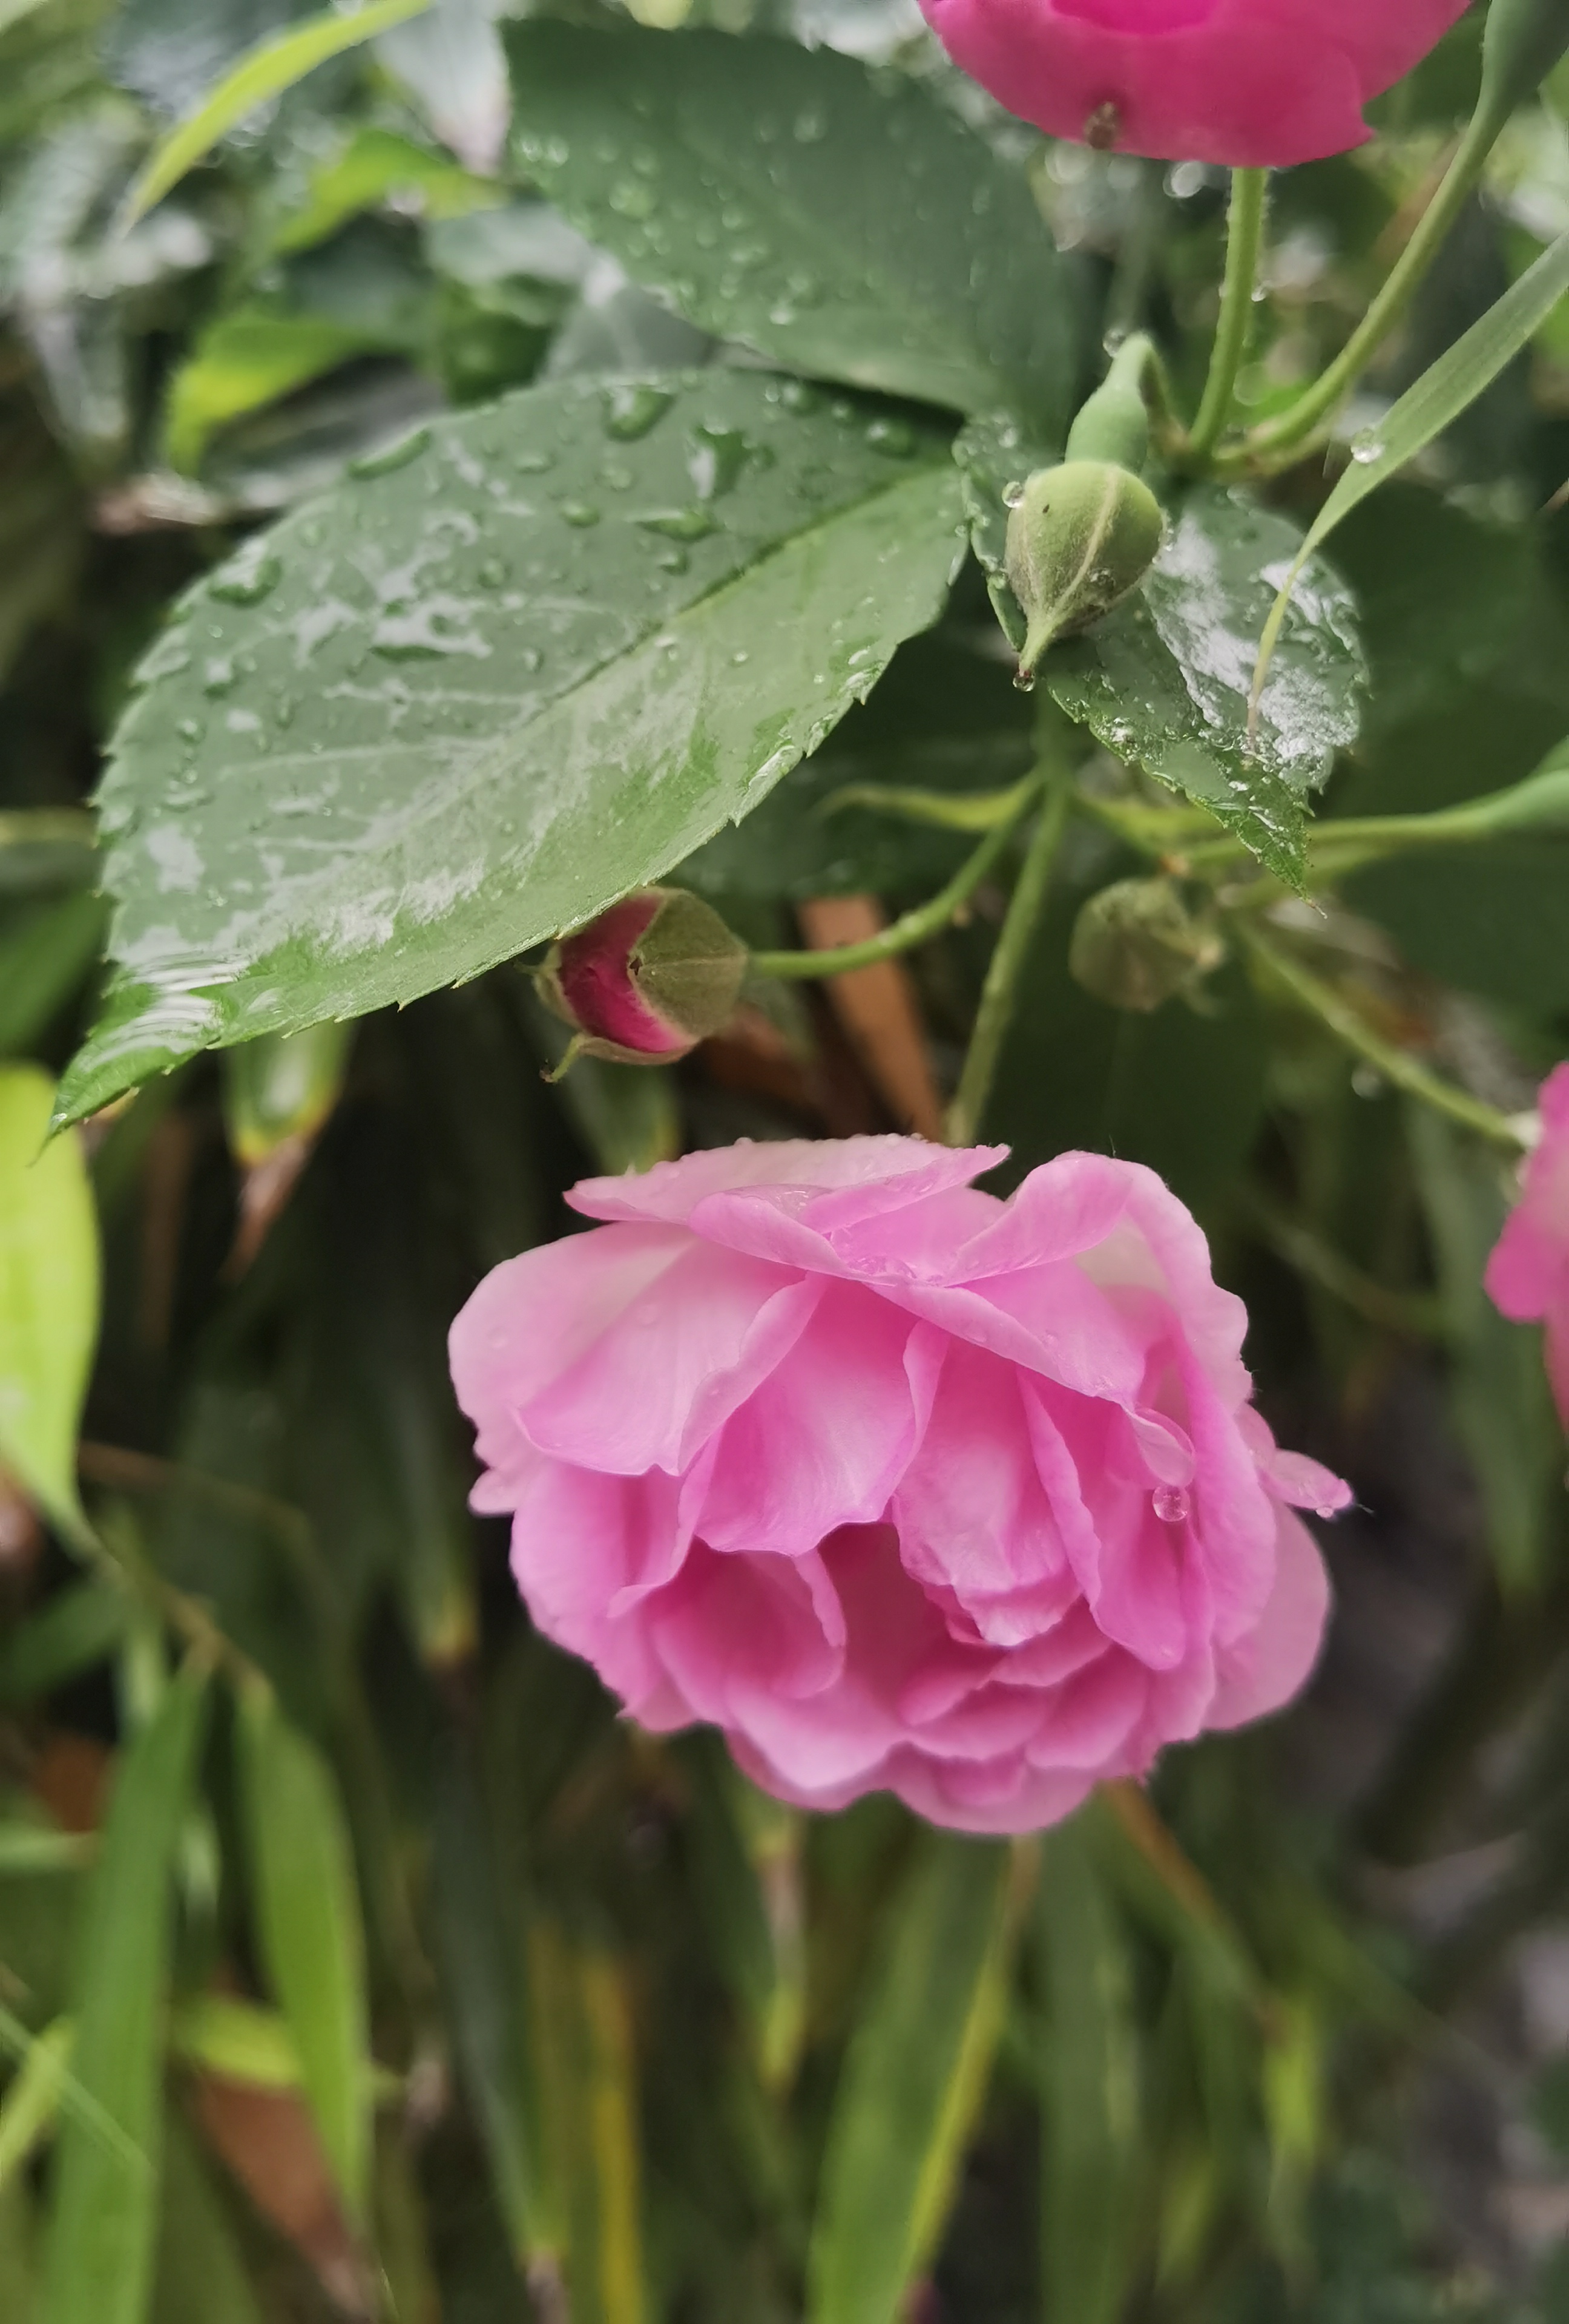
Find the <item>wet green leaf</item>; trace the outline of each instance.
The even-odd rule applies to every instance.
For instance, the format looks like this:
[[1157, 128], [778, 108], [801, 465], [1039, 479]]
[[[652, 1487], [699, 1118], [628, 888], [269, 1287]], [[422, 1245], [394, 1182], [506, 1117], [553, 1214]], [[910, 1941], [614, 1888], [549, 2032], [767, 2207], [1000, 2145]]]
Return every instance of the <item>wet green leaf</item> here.
[[964, 410], [1018, 405], [1062, 430], [1076, 376], [1081, 333], [1075, 288], [1043, 224], [1022, 169], [1006, 162], [910, 78], [875, 72], [826, 48], [707, 32], [669, 34], [627, 24], [605, 32], [535, 21], [512, 32], [515, 150], [525, 171], [592, 240], [614, 253], [635, 279], [663, 290], [690, 320], [811, 374]]
[[260, 538], [195, 591], [145, 663], [101, 797], [121, 980], [61, 1095], [69, 1118], [197, 1048], [362, 1012], [474, 973], [586, 918], [747, 811], [873, 686], [897, 644], [940, 612], [958, 549], [957, 487], [937, 437], [913, 430], [891, 438], [884, 414], [764, 375], [733, 372], [611, 383], [564, 382], [444, 422]]
[[257, 1683], [241, 1700], [237, 1723], [243, 1798], [259, 1947], [268, 1978], [292, 2034], [323, 2149], [351, 2215], [363, 2217], [369, 2181], [372, 2095], [362, 1922], [349, 1835], [333, 1774], [314, 1745], [286, 1720], [271, 1692]]
[[158, 1711], [125, 1753], [105, 1828], [101, 1856], [85, 1898], [73, 2013], [77, 2027], [69, 2063], [78, 2099], [65, 2113], [57, 2144], [44, 2269], [43, 2324], [143, 2324], [153, 2266], [162, 2129], [161, 2051], [173, 1915], [171, 1873], [196, 1768], [208, 1701], [206, 1672], [187, 1666], [170, 1685]]
[[933, 1833], [924, 1838], [915, 1868], [890, 1913], [890, 1947], [852, 2037], [830, 2128], [808, 2264], [808, 2324], [897, 2324], [904, 2297], [934, 2255], [985, 2089], [1004, 2007], [1014, 1904], [1007, 1848]]
[[45, 2028], [27, 2048], [0, 2100], [0, 2190], [10, 2185], [52, 2128], [57, 2115], [75, 2031], [69, 2020], [60, 2019]]
[[51, 1079], [32, 1065], [0, 1065], [0, 1460], [52, 1519], [69, 1531], [82, 1525], [75, 1476], [77, 1429], [97, 1334], [98, 1303], [97, 1233], [91, 1193], [77, 1140], [64, 1137], [44, 1148], [51, 1097]]
[[1301, 544], [1297, 526], [1232, 489], [1202, 486], [1186, 499], [1175, 517], [1165, 550], [1141, 591], [1085, 636], [1052, 650], [1040, 678], [1063, 709], [1109, 750], [1211, 812], [1290, 886], [1301, 887], [1306, 802], [1358, 735], [1364, 671], [1353, 600], [1334, 572], [1321, 561], [1308, 565], [1298, 584], [1261, 704], [1257, 733], [1249, 740], [1249, 696], [1259, 633], [1272, 597]]

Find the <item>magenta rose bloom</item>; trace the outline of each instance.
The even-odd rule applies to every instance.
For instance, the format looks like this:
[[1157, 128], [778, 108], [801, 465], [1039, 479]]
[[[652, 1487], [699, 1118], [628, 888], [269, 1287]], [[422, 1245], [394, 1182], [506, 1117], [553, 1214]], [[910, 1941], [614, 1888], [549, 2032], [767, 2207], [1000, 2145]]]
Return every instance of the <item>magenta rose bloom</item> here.
[[512, 1568], [536, 1623], [557, 1644], [587, 1659], [645, 1728], [717, 1725], [747, 1774], [783, 1800], [824, 1809], [887, 1788], [932, 1821], [981, 1833], [1029, 1831], [1065, 1816], [1101, 1778], [1142, 1775], [1164, 1744], [1270, 1712], [1302, 1686], [1319, 1646], [1328, 1597], [1320, 1555], [1291, 1504], [1339, 1509], [1347, 1489], [1315, 1463], [1279, 1452], [1250, 1402], [1241, 1304], [1214, 1283], [1205, 1240], [1190, 1214], [1147, 1168], [1069, 1153], [1034, 1172], [1006, 1204], [970, 1186], [1006, 1149], [955, 1151], [889, 1137], [739, 1146], [577, 1186], [574, 1206], [610, 1224], [522, 1254], [489, 1275], [452, 1326], [451, 1369], [485, 1469], [474, 1506], [512, 1514]]
[[1286, 166], [1336, 153], [1365, 141], [1363, 106], [1408, 71], [1463, 14], [1468, 0], [921, 0], [925, 14], [955, 62], [1013, 112], [1051, 134], [1152, 157], [1247, 166]]
[[1521, 1197], [1491, 1257], [1485, 1277], [1486, 1291], [1504, 1315], [1516, 1322], [1543, 1322], [1547, 1370], [1559, 1412], [1569, 1427], [1569, 1063], [1557, 1067], [1542, 1087], [1539, 1101], [1543, 1137], [1525, 1167]]

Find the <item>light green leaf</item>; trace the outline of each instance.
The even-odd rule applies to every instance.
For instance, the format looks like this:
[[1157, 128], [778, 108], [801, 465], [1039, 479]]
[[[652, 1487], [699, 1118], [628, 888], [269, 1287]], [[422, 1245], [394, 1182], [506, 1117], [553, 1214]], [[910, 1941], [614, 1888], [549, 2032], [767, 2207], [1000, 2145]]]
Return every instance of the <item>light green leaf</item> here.
[[59, 2107], [75, 2029], [69, 2020], [60, 2018], [33, 2038], [0, 2100], [0, 2188], [5, 2188], [26, 2164], [52, 2127]]
[[430, 0], [367, 0], [367, 5], [349, 13], [328, 12], [307, 20], [263, 42], [239, 61], [205, 98], [160, 142], [126, 194], [119, 219], [124, 229], [155, 205], [229, 132], [262, 105], [282, 93], [324, 62], [420, 13]]
[[50, 1077], [31, 1065], [0, 1065], [0, 1461], [53, 1521], [69, 1533], [83, 1526], [75, 1478], [77, 1430], [97, 1337], [98, 1304], [97, 1234], [91, 1192], [77, 1140], [62, 1138], [45, 1148], [51, 1096]]
[[663, 290], [689, 320], [808, 373], [967, 411], [1017, 405], [1061, 434], [1077, 375], [1080, 334], [1075, 287], [1053, 246], [1022, 169], [1006, 162], [910, 76], [878, 73], [826, 48], [707, 31], [668, 34], [627, 23], [602, 32], [534, 20], [512, 32], [515, 149], [525, 171], [589, 238], [614, 253], [635, 279]]
[[1127, 1934], [1099, 1868], [1089, 1834], [1081, 1818], [1048, 1835], [1036, 1906], [1036, 1941], [1046, 2016], [1042, 2062], [1043, 2153], [1042, 2250], [1046, 2324], [1119, 2324], [1137, 2251], [1129, 2229], [1136, 2212], [1136, 2177], [1140, 2161], [1139, 2058]]
[[81, 1950], [76, 1981], [71, 2075], [81, 2094], [106, 2118], [102, 2125], [78, 2106], [67, 2112], [59, 2135], [46, 2250], [42, 2324], [143, 2324], [153, 2262], [161, 2131], [161, 2059], [163, 2009], [172, 1931], [171, 1870], [194, 1777], [208, 1700], [206, 1672], [188, 1665], [170, 1685], [158, 1711], [125, 1753], [106, 1824], [100, 1858], [84, 1902]]
[[1314, 521], [1283, 578], [1260, 645], [1252, 687], [1253, 698], [1268, 704], [1266, 683], [1282, 644], [1284, 627], [1308, 560], [1351, 512], [1451, 426], [1527, 346], [1569, 290], [1569, 234], [1556, 240], [1506, 294], [1398, 399], [1383, 420], [1354, 440], [1352, 461]]
[[171, 383], [164, 429], [164, 453], [172, 468], [195, 474], [213, 435], [229, 422], [264, 407], [381, 343], [359, 326], [326, 314], [292, 312], [254, 300], [219, 316], [197, 340]]
[[1042, 681], [1063, 709], [1115, 754], [1208, 810], [1288, 884], [1301, 888], [1306, 801], [1358, 735], [1364, 669], [1352, 598], [1330, 567], [1315, 563], [1292, 605], [1276, 664], [1251, 734], [1249, 686], [1260, 613], [1299, 546], [1297, 526], [1237, 491], [1201, 486], [1182, 503], [1159, 560], [1140, 591], [1084, 636], [1053, 650], [1041, 668]]
[[932, 1834], [924, 1838], [913, 1872], [890, 1911], [891, 1944], [852, 2040], [831, 2123], [808, 2262], [808, 2324], [897, 2324], [905, 2294], [933, 2257], [985, 2089], [1004, 2008], [1017, 1904], [1007, 1847]]
[[303, 2081], [299, 2052], [288, 2024], [278, 2014], [228, 1996], [207, 1993], [181, 2003], [171, 2015], [169, 2043], [173, 2055], [229, 2083], [272, 2090], [298, 2089]]
[[245, 1169], [263, 1166], [287, 1144], [315, 1139], [334, 1111], [342, 1090], [353, 1036], [348, 1027], [330, 1022], [291, 1035], [263, 1035], [226, 1054], [223, 1111], [230, 1151]]
[[341, 152], [312, 171], [303, 203], [281, 220], [272, 237], [272, 249], [282, 254], [304, 249], [327, 238], [352, 217], [394, 196], [418, 195], [423, 216], [435, 219], [457, 217], [498, 202], [500, 192], [493, 181], [474, 177], [456, 162], [387, 129], [367, 127], [357, 130]]
[[718, 371], [614, 382], [564, 381], [444, 421], [262, 537], [195, 590], [143, 666], [100, 799], [121, 979], [61, 1094], [67, 1120], [196, 1049], [364, 1012], [470, 976], [586, 918], [750, 810], [877, 680], [898, 643], [937, 618], [961, 548], [957, 483], [941, 439], [863, 406], [754, 372]]
[[287, 1721], [270, 1691], [257, 1683], [240, 1700], [236, 1729], [258, 1945], [266, 1975], [293, 2035], [305, 2086], [327, 2158], [352, 2216], [364, 2218], [369, 2187], [372, 2089], [361, 1913], [349, 1836], [333, 1774], [314, 1744]]
[[91, 1861], [97, 1849], [93, 1836], [56, 1830], [43, 1824], [0, 1821], [0, 1877], [77, 1870]]

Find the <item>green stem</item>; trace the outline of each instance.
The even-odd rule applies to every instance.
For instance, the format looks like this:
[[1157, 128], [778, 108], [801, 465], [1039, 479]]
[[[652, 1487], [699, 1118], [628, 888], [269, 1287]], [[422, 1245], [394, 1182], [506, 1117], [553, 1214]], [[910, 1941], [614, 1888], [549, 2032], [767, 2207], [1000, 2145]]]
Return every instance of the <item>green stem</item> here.
[[990, 1097], [1003, 1041], [1015, 1008], [1021, 974], [1044, 910], [1059, 846], [1074, 795], [1066, 773], [1057, 772], [1052, 779], [990, 964], [967, 1054], [946, 1125], [946, 1142], [958, 1147], [974, 1144]]
[[797, 981], [826, 977], [880, 964], [932, 939], [949, 925], [1001, 856], [1021, 816], [1038, 793], [1038, 785], [1021, 790], [1015, 811], [988, 835], [951, 881], [937, 896], [904, 915], [881, 932], [859, 943], [817, 951], [757, 952], [751, 956], [751, 970], [760, 977]]
[[1189, 456], [1205, 461], [1222, 438], [1233, 410], [1237, 383], [1246, 354], [1252, 320], [1253, 298], [1267, 215], [1269, 172], [1260, 169], [1233, 170], [1227, 259], [1219, 318], [1205, 390], [1189, 437]]
[[1231, 924], [1242, 944], [1264, 973], [1339, 1039], [1395, 1085], [1442, 1114], [1518, 1157], [1525, 1144], [1515, 1124], [1499, 1110], [1473, 1097], [1428, 1070], [1410, 1054], [1375, 1032], [1361, 1011], [1286, 950], [1239, 920]]
[[1250, 467], [1286, 465], [1284, 456], [1297, 456], [1319, 424], [1342, 403], [1407, 309], [1479, 178], [1504, 123], [1493, 107], [1479, 106], [1462, 139], [1449, 168], [1401, 255], [1341, 355], [1288, 410], [1251, 433], [1237, 457]]

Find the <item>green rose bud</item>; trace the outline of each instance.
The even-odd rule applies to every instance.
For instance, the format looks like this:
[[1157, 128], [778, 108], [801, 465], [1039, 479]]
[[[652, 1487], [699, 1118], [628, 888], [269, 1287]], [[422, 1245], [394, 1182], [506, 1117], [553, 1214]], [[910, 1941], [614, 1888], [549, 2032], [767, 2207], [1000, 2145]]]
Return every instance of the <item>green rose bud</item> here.
[[1121, 1010], [1149, 1013], [1220, 963], [1225, 949], [1213, 918], [1190, 912], [1175, 885], [1166, 879], [1131, 879], [1111, 885], [1091, 898], [1079, 913], [1071, 941], [1069, 966], [1075, 980], [1098, 999]]
[[635, 891], [553, 946], [538, 977], [540, 992], [553, 1010], [577, 1031], [559, 1072], [582, 1054], [622, 1063], [649, 1065], [672, 1062], [722, 1028], [734, 1009], [747, 965], [747, 950], [711, 908], [686, 890], [650, 887]]
[[1008, 580], [1029, 622], [1020, 662], [1020, 678], [1028, 682], [1051, 643], [1091, 627], [1140, 586], [1158, 556], [1164, 535], [1164, 513], [1150, 489], [1128, 469], [1108, 462], [1078, 459], [1031, 475], [1011, 511], [1004, 561]]

